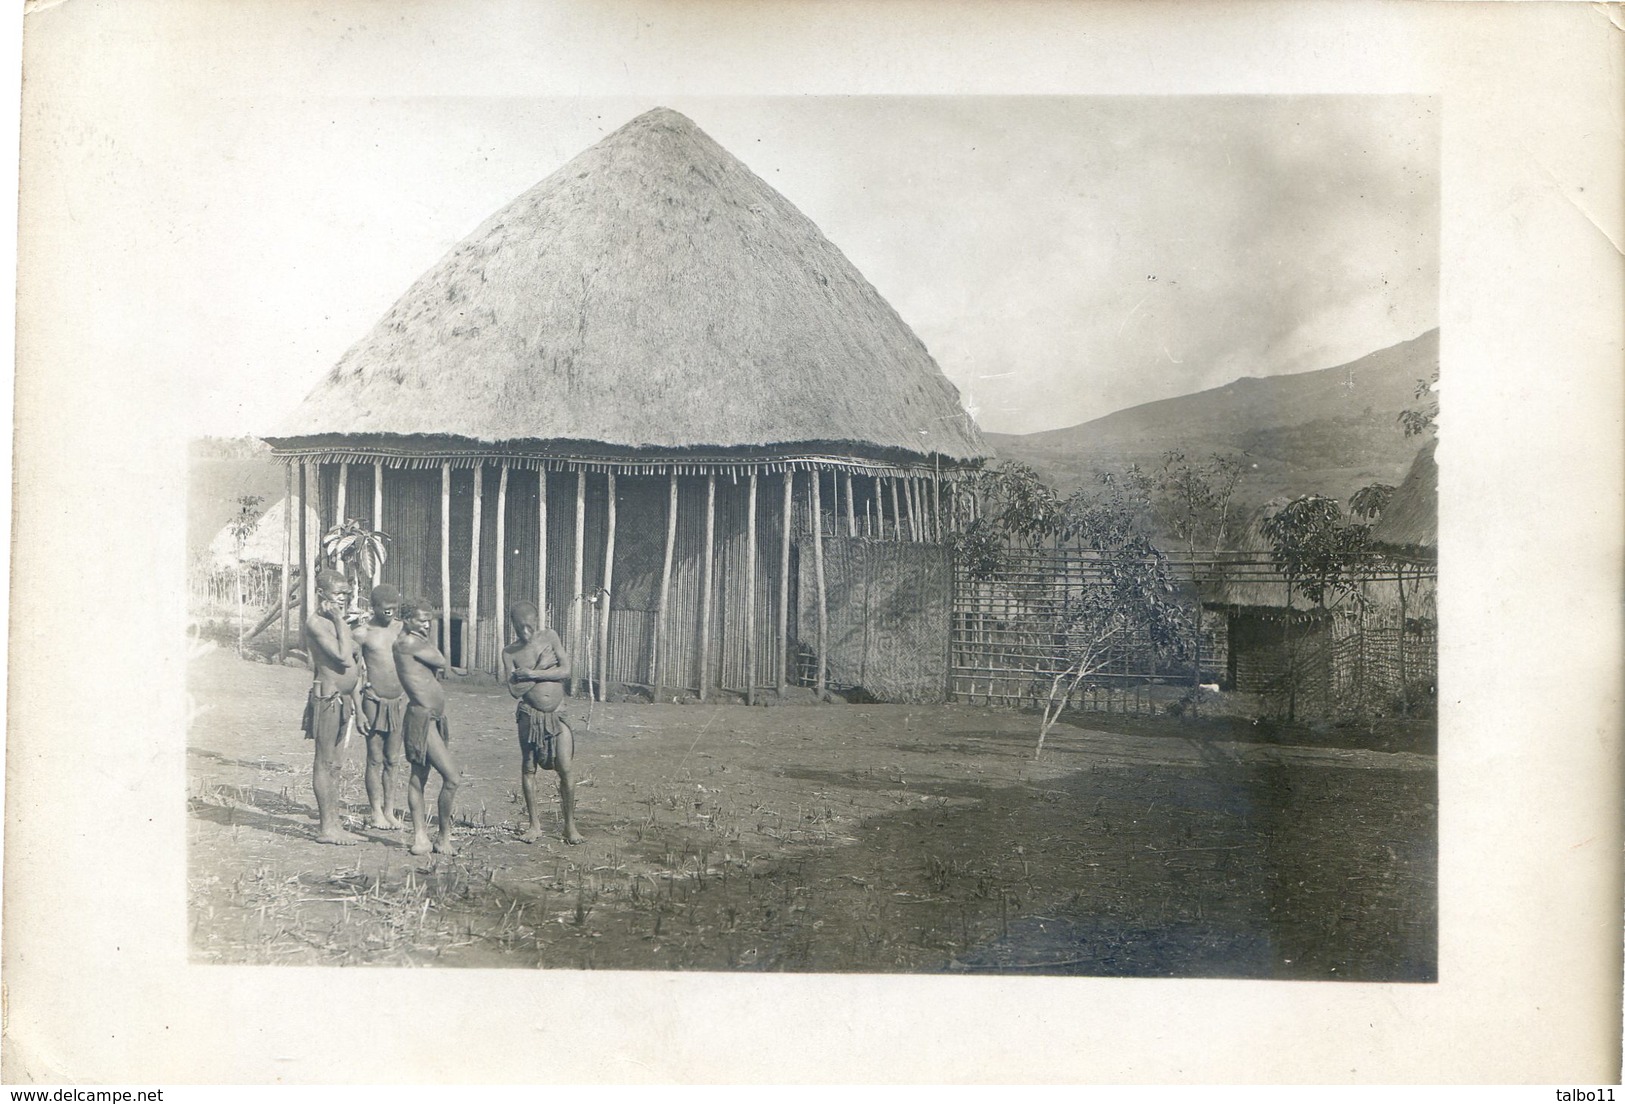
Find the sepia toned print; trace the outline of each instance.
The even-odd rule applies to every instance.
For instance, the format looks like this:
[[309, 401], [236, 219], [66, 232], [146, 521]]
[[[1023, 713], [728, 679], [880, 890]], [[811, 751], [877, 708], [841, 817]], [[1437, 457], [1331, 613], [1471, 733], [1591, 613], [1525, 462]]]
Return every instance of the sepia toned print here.
[[[1619, 1074], [1619, 567], [1620, 315], [1617, 12], [1589, 5], [1193, 4], [586, 4], [290, 7], [261, 1], [29, 2], [24, 40], [9, 640], [2, 1075], [10, 1083], [321, 1085], [592, 1082], [1496, 1083], [1607, 1084]], [[549, 437], [485, 441], [451, 471], [451, 523], [440, 527], [443, 448], [424, 468], [275, 456], [298, 409], [405, 294], [499, 211], [651, 111], [678, 113], [811, 223], [923, 346], [987, 449], [914, 539], [956, 474], [874, 483], [793, 471], [791, 537], [783, 541], [784, 472], [756, 472], [756, 556], [749, 556], [749, 474], [686, 472], [640, 472], [587, 470], [584, 524], [575, 526], [578, 473], [550, 475], [547, 543], [526, 458], [613, 459], [550, 421]], [[323, 843], [303, 713], [312, 682], [299, 554], [349, 583], [340, 617], [363, 652], [358, 708], [339, 702], [334, 810], [351, 846]], [[427, 854], [414, 856], [404, 709], [387, 676], [406, 602], [427, 604], [424, 643], [448, 663], [438, 737], [456, 763], [448, 818], [432, 761], [425, 778]], [[83, 674], [135, 704], [118, 732], [89, 735], [61, 688]], [[865, 363], [784, 393], [778, 405], [808, 417], [877, 373]], [[1404, 485], [1437, 479], [1434, 542]], [[658, 411], [569, 411], [585, 425], [662, 421]], [[812, 456], [826, 466], [863, 457], [851, 442]], [[1169, 509], [1227, 489], [1228, 509]], [[777, 688], [780, 615], [794, 662]], [[569, 730], [570, 816], [557, 768]], [[84, 626], [117, 643], [87, 658]], [[725, 307], [761, 317], [766, 291]], [[415, 523], [395, 520], [415, 474]], [[1071, 603], [1015, 586], [1028, 573]]]
[[[1161, 243], [1071, 241], [1089, 271], [1055, 276], [1103, 302], [1134, 296], [1109, 325], [1054, 318], [1039, 326], [1098, 344], [1049, 352], [1077, 374], [1061, 387], [1019, 361], [1031, 322], [991, 304], [957, 327], [927, 309], [961, 382], [818, 225], [687, 115], [662, 106], [638, 114], [490, 216], [411, 285], [272, 430], [194, 445], [196, 514], [238, 507], [193, 566], [195, 719], [188, 738], [191, 953], [195, 962], [1271, 978], [1425, 982], [1437, 978], [1436, 585], [1436, 140], [1427, 99], [1255, 100], [1046, 103], [1049, 124], [1093, 120], [1111, 142], [1050, 129], [1015, 101], [830, 103], [831, 117], [875, 131], [925, 129], [975, 163], [977, 126], [992, 120], [1079, 147], [1039, 176], [1074, 226], [1133, 210], [1140, 224], [1188, 217], [1190, 265]], [[1389, 247], [1370, 269], [1323, 275], [1298, 261], [1271, 301], [1217, 284], [1208, 266], [1232, 249], [1282, 257], [1353, 231]], [[1145, 158], [1188, 180], [1224, 155], [1232, 175], [1204, 197], [1143, 191]], [[313, 765], [284, 738], [315, 661]], [[1369, 305], [1330, 311], [1338, 296], [1388, 283], [1385, 323], [1360, 336]], [[1388, 127], [1393, 149], [1326, 154], [1352, 135]], [[773, 119], [765, 104], [715, 104], [724, 121]], [[848, 166], [823, 168], [850, 189], [885, 191]], [[1191, 115], [1228, 125], [1233, 149], [1192, 128]], [[1067, 425], [1120, 392], [1148, 400]], [[409, 774], [406, 814], [379, 800]], [[1221, 379], [1247, 348], [1261, 374]], [[1299, 220], [1284, 233], [1261, 227], [1264, 208]], [[1104, 354], [1147, 359], [1119, 370], [1089, 366]], [[1351, 346], [1364, 355], [1323, 365], [1312, 359]]]

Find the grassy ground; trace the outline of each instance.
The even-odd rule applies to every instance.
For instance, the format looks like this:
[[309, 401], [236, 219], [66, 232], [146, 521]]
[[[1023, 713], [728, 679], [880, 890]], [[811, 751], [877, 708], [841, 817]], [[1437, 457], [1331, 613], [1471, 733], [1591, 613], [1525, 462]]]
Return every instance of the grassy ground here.
[[578, 740], [580, 847], [516, 840], [521, 811], [510, 699], [492, 686], [449, 685], [449, 711], [466, 779], [455, 814], [464, 849], [457, 857], [410, 857], [402, 833], [364, 830], [359, 745], [346, 760], [343, 792], [362, 845], [338, 849], [315, 844], [309, 749], [296, 728], [309, 674], [214, 653], [193, 663], [192, 691], [199, 712], [189, 736], [189, 889], [193, 955], [198, 962], [738, 970], [882, 971], [1425, 980], [1436, 977], [1436, 779], [1432, 755], [1375, 748], [1415, 745], [1415, 734], [1373, 734], [1306, 747], [1269, 734], [1165, 718], [1089, 718], [1092, 729], [1062, 723], [1034, 762], [1035, 717], [979, 707], [662, 705], [566, 703]]

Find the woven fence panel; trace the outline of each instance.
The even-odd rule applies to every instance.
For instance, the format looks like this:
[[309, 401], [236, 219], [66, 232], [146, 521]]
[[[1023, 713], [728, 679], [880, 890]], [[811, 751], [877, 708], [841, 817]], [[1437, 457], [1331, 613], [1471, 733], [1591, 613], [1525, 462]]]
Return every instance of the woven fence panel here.
[[[828, 684], [839, 689], [861, 689], [880, 701], [914, 703], [943, 702], [946, 696], [952, 569], [948, 549], [935, 545], [830, 537], [823, 540], [827, 617]], [[803, 540], [798, 547], [798, 625], [803, 649], [816, 650], [817, 590], [813, 550], [809, 540]]]

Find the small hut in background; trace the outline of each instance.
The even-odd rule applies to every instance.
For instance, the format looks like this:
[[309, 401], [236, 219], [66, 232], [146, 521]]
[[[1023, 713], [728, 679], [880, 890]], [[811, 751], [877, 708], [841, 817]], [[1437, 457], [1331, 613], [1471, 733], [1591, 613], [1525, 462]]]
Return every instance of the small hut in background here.
[[1408, 709], [1431, 690], [1437, 667], [1436, 592], [1436, 467], [1432, 443], [1422, 449], [1369, 535], [1372, 552], [1353, 571], [1354, 590], [1331, 608], [1321, 608], [1296, 590], [1289, 601], [1286, 579], [1271, 566], [1271, 545], [1262, 530], [1262, 515], [1253, 519], [1202, 594], [1204, 607], [1224, 614], [1227, 689], [1283, 701], [1292, 698], [1294, 711], [1305, 716], [1381, 712], [1397, 706]]
[[1297, 590], [1289, 596], [1285, 578], [1271, 565], [1272, 545], [1262, 530], [1263, 514], [1258, 515], [1240, 532], [1233, 551], [1224, 555], [1215, 574], [1205, 579], [1200, 591], [1204, 608], [1223, 615], [1223, 629], [1218, 634], [1225, 664], [1224, 688], [1231, 691], [1284, 698], [1290, 691], [1294, 669], [1298, 702], [1312, 707], [1327, 697], [1331, 682], [1330, 614]]
[[[798, 650], [815, 652], [821, 690], [828, 631], [823, 561], [826, 539], [935, 543], [956, 526], [954, 483], [988, 456], [979, 431], [921, 341], [815, 225], [684, 116], [661, 108], [638, 117], [502, 208], [413, 284], [372, 331], [351, 348], [269, 442], [328, 524], [355, 517], [393, 537], [383, 577], [440, 609], [439, 640], [455, 668], [494, 670], [513, 599], [534, 601], [571, 647], [578, 679], [671, 692], [784, 688]], [[310, 558], [315, 541], [309, 533], [297, 547]], [[793, 592], [804, 576], [817, 594]]]

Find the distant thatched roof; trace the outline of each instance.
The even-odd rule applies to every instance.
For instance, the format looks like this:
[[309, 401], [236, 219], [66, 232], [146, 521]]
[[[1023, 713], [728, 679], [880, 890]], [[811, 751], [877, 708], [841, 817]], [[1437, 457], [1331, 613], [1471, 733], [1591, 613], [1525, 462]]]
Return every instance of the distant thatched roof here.
[[474, 442], [577, 442], [640, 450], [764, 449], [797, 443], [841, 443], [892, 455], [971, 462], [989, 455], [978, 430], [922, 342], [813, 223], [688, 119], [659, 108], [631, 121], [500, 210], [417, 281], [368, 335], [352, 347], [271, 440], [281, 448], [385, 438], [456, 438]]
[[[1274, 570], [1270, 560], [1273, 547], [1263, 531], [1264, 511], [1258, 511], [1235, 539], [1233, 550], [1220, 555], [1221, 564], [1200, 583], [1199, 592], [1204, 606], [1276, 616], [1286, 613], [1287, 597], [1286, 576]], [[1310, 615], [1319, 608], [1299, 590], [1293, 590], [1291, 607], [1294, 611]]]
[[1395, 555], [1432, 560], [1437, 557], [1437, 518], [1438, 472], [1435, 456], [1436, 441], [1430, 441], [1418, 453], [1401, 485], [1395, 492], [1373, 529], [1372, 542], [1381, 550]]
[[[299, 553], [298, 528], [300, 501], [297, 494], [290, 499], [280, 499], [263, 512], [256, 527], [244, 542], [241, 558], [244, 563], [258, 562], [280, 564], [283, 554], [285, 508], [290, 509], [293, 524], [292, 557], [297, 560]], [[221, 569], [235, 565], [237, 558], [235, 538], [228, 523], [219, 530], [209, 544], [208, 554], [210, 566]], [[318, 536], [322, 531], [321, 522], [314, 508], [306, 505], [305, 510], [308, 532]]]

